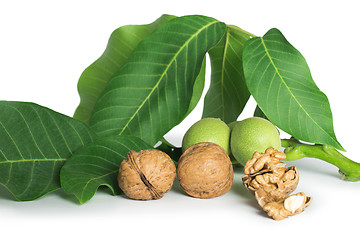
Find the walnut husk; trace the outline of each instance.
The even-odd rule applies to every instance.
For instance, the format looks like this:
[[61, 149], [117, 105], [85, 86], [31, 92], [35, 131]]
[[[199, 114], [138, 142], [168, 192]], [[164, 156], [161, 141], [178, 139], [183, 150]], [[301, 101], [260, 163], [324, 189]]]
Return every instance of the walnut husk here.
[[230, 190], [233, 182], [233, 169], [231, 161], [228, 155], [222, 147], [214, 143], [206, 142], [202, 142], [189, 147], [180, 157], [177, 169], [177, 176], [182, 189], [189, 195], [193, 197], [206, 199], [221, 196]]
[[171, 189], [176, 175], [176, 169], [175, 165], [169, 156], [164, 152], [154, 149], [146, 149], [138, 152], [132, 151], [128, 152], [126, 159], [121, 162], [118, 177], [118, 184], [127, 197], [138, 200], [145, 200], [158, 199], [163, 197], [165, 193]]

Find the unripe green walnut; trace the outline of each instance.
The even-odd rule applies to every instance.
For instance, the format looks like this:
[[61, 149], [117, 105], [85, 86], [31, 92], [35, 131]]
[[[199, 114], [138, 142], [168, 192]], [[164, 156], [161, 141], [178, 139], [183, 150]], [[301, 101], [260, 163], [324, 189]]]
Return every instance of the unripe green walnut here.
[[278, 130], [271, 122], [265, 119], [257, 117], [251, 117], [238, 122], [233, 126], [231, 133], [231, 139], [230, 141], [231, 151], [236, 160], [243, 165], [245, 165], [246, 161], [250, 159], [255, 152], [265, 152], [266, 149], [271, 147], [275, 149], [280, 150], [281, 146], [281, 142]]
[[227, 124], [219, 119], [215, 118], [203, 118], [194, 124], [188, 129], [183, 138], [182, 145], [182, 150], [184, 151], [191, 146], [197, 143], [204, 142], [210, 142], [218, 144], [220, 146], [229, 154], [230, 150], [230, 129]]

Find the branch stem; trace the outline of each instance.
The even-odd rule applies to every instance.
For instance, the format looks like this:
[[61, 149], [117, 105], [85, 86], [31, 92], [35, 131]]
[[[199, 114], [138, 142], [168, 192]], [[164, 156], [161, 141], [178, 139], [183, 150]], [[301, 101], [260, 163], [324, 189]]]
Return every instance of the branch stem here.
[[286, 160], [289, 161], [300, 159], [305, 157], [314, 158], [320, 159], [324, 161], [334, 165], [339, 168], [339, 173], [342, 174], [344, 179], [348, 179], [352, 181], [360, 181], [360, 163], [355, 162], [348, 158], [343, 155], [339, 152], [333, 147], [326, 145], [316, 144], [312, 145], [303, 143], [295, 139], [281, 139], [281, 145], [285, 148], [284, 152], [286, 153]]

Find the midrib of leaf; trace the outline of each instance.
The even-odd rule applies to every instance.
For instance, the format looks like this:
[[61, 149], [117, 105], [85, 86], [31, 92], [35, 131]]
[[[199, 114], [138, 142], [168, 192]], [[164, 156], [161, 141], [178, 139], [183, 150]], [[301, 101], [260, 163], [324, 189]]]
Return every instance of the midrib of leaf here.
[[300, 103], [290, 89], [286, 83], [272, 59], [272, 58], [269, 53], [268, 48], [267, 48], [264, 40], [263, 37], [260, 37], [262, 45], [263, 45], [265, 52], [270, 61], [271, 65], [273, 66], [276, 72], [276, 73], [280, 78], [282, 82], [290, 94], [291, 96], [296, 102], [306, 115], [310, 118], [313, 123], [321, 129], [329, 138], [333, 140], [333, 138], [317, 123], [309, 114]]
[[224, 91], [225, 91], [224, 87], [225, 69], [226, 56], [228, 48], [229, 38], [229, 30], [227, 27], [225, 35], [225, 46], [222, 59], [222, 63], [221, 80], [221, 89], [222, 107], [222, 119], [225, 119], [225, 102], [224, 95], [225, 95]]
[[51, 162], [64, 161], [67, 159], [65, 158], [61, 158], [57, 159], [55, 158], [51, 159], [49, 158], [45, 158], [43, 159], [23, 159], [13, 160], [9, 160], [1, 161], [0, 164], [8, 163], [12, 163], [29, 162], [39, 162], [43, 161], [44, 162], [48, 162], [46, 161]]
[[144, 100], [139, 106], [135, 112], [127, 122], [120, 132], [119, 134], [120, 136], [127, 127], [132, 120], [138, 113], [143, 106], [148, 100], [154, 91], [155, 91], [166, 74], [169, 68], [176, 59], [180, 53], [184, 48], [188, 46], [189, 42], [193, 39], [198, 36], [198, 35], [201, 31], [215, 23], [220, 22], [218, 21], [213, 21], [204, 26], [200, 29], [184, 43], [176, 53], [167, 66], [161, 75], [155, 86], [152, 89]]

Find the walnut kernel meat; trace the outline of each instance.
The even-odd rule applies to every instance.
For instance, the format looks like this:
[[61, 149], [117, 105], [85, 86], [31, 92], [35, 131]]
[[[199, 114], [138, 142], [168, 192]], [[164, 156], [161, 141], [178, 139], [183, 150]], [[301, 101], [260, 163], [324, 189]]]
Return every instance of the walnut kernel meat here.
[[306, 207], [310, 205], [312, 199], [311, 197], [307, 197], [304, 193], [300, 192], [300, 193], [295, 194], [288, 197], [284, 200], [280, 201], [267, 203], [263, 208], [268, 214], [271, 217], [275, 220], [281, 220], [289, 216], [292, 216], [301, 212], [305, 210]]
[[245, 175], [242, 178], [243, 184], [250, 192], [254, 194], [256, 199], [261, 207], [272, 217], [276, 220], [282, 219], [288, 216], [291, 216], [304, 210], [311, 202], [311, 198], [302, 193], [289, 196], [297, 187], [299, 180], [299, 173], [295, 166], [290, 167], [286, 167], [286, 164], [280, 161], [280, 159], [285, 159], [286, 157], [285, 153], [276, 150], [272, 148], [268, 148], [264, 153], [255, 152], [250, 160], [247, 161], [244, 167], [244, 171]]
[[279, 200], [284, 198], [296, 189], [299, 179], [299, 175], [296, 167], [286, 167], [286, 163], [280, 162], [280, 159], [284, 159], [286, 157], [285, 153], [280, 152], [271, 148], [269, 148], [263, 153], [254, 152], [253, 158], [246, 162], [244, 169], [245, 175], [242, 177], [243, 183], [248, 190], [255, 195], [255, 191], [261, 188], [263, 190], [275, 199], [272, 200]]

